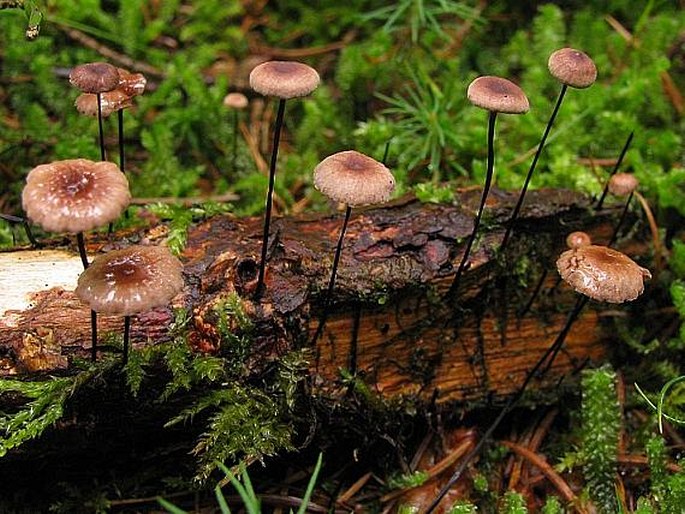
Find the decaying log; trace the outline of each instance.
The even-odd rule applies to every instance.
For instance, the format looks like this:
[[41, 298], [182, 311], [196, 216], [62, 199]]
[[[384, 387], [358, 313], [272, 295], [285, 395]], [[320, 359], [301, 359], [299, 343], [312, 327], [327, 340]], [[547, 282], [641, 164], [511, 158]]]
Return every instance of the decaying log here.
[[[576, 296], [564, 284], [555, 288], [554, 260], [563, 247], [565, 237], [571, 230], [586, 230], [599, 245], [608, 240], [619, 208], [593, 213], [589, 198], [567, 191], [550, 190], [531, 193], [505, 256], [496, 254], [515, 195], [498, 191], [491, 194], [483, 233], [472, 254], [471, 264], [455, 297], [446, 296], [465, 241], [471, 230], [480, 190], [461, 191], [456, 206], [423, 204], [409, 197], [380, 208], [354, 212], [348, 229], [331, 312], [323, 335], [311, 351], [311, 374], [315, 392], [335, 395], [342, 391], [341, 369], [354, 374], [383, 396], [408, 395], [440, 402], [490, 399], [510, 395], [559, 331]], [[192, 226], [183, 255], [187, 288], [174, 301], [172, 307], [186, 307], [193, 317], [189, 341], [197, 351], [220, 352], [222, 344], [217, 327], [217, 308], [231, 294], [239, 294], [244, 309], [256, 324], [251, 366], [256, 368], [290, 349], [308, 347], [315, 331], [341, 222], [340, 215], [285, 217], [275, 221], [267, 278], [267, 294], [258, 302], [253, 301], [261, 232], [261, 218], [240, 219], [223, 214]], [[43, 249], [0, 253], [0, 372], [3, 376], [50, 372], [68, 368], [72, 357], [88, 358], [90, 342], [89, 311], [72, 293], [81, 265], [74, 247], [65, 248], [54, 242]], [[566, 347], [552, 368], [533, 388], [543, 392], [586, 361], [605, 358], [608, 336], [598, 319], [598, 304], [583, 313], [568, 338]], [[171, 306], [134, 317], [131, 334], [136, 347], [166, 340], [172, 318]], [[161, 243], [167, 234], [167, 226], [158, 223], [136, 233], [88, 236], [91, 254], [138, 242]], [[524, 316], [519, 315], [543, 271], [550, 271], [543, 293]], [[102, 315], [99, 322], [101, 334], [121, 331], [122, 320]]]

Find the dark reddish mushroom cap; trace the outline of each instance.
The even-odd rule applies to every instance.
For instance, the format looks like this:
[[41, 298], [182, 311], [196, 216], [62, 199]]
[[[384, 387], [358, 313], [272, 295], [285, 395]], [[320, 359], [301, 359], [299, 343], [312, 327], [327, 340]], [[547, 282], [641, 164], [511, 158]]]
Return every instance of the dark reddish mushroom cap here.
[[575, 88], [586, 88], [592, 85], [595, 81], [597, 77], [597, 70], [593, 61], [588, 55], [581, 51], [570, 48], [563, 48], [552, 53], [549, 58], [548, 63], [548, 68], [552, 76], [562, 83]]
[[110, 223], [117, 219], [128, 205], [131, 197], [126, 177], [113, 162], [95, 162], [84, 159], [58, 161], [37, 166], [29, 172], [22, 195], [22, 205], [29, 219], [41, 226], [47, 231], [77, 233], [87, 231]]
[[145, 90], [147, 81], [144, 75], [140, 73], [134, 73], [122, 68], [117, 68], [119, 76], [119, 81], [116, 90], [118, 90], [125, 95], [130, 97], [142, 95]]
[[[104, 118], [119, 110], [131, 107], [132, 103], [131, 96], [126, 95], [121, 89], [116, 89], [109, 92], [101, 93], [101, 113]], [[83, 93], [75, 100], [75, 105], [79, 113], [88, 116], [98, 116], [97, 95], [89, 93]]]
[[343, 151], [327, 157], [318, 164], [314, 171], [314, 186], [322, 193], [335, 201], [344, 203], [350, 206], [358, 206], [385, 202], [389, 199], [395, 187], [395, 180], [391, 173], [385, 165], [357, 151]]
[[238, 92], [233, 92], [226, 95], [223, 100], [223, 105], [228, 108], [241, 110], [248, 106], [248, 101], [247, 97], [243, 94]]
[[255, 67], [250, 74], [249, 79], [250, 87], [255, 91], [265, 96], [273, 96], [283, 99], [307, 96], [318, 87], [320, 80], [319, 74], [312, 68], [305, 64], [293, 61], [268, 61]]
[[129, 316], [136, 313], [143, 312], [168, 304], [171, 300], [183, 287], [182, 264], [166, 247], [136, 245], [124, 249], [112, 251], [95, 258], [90, 266], [80, 275], [75, 293], [85, 303], [98, 313]]
[[503, 78], [492, 76], [481, 76], [472, 81], [467, 90], [467, 98], [474, 105], [480, 107], [489, 111], [512, 114], [520, 114], [528, 112], [529, 108], [529, 102], [525, 94], [521, 88], [512, 82]]
[[616, 250], [604, 246], [589, 245], [571, 249], [561, 254], [556, 263], [561, 278], [577, 291], [597, 301], [605, 301], [611, 303], [621, 303], [633, 300], [639, 296], [644, 291], [644, 279], [651, 279], [651, 273], [646, 269], [641, 267], [626, 255]]
[[629, 173], [615, 173], [610, 179], [608, 185], [608, 191], [612, 194], [618, 196], [626, 196], [634, 192], [639, 185], [638, 179], [633, 175]]
[[110, 64], [102, 62], [96, 62], [92, 63], [88, 63], [77, 66], [72, 70], [69, 76], [70, 83], [83, 92], [96, 94], [114, 90], [119, 84], [119, 74], [116, 67]]
[[566, 243], [568, 248], [577, 248], [582, 246], [586, 246], [591, 244], [591, 240], [590, 236], [586, 233], [581, 231], [576, 231], [569, 234], [566, 239]]

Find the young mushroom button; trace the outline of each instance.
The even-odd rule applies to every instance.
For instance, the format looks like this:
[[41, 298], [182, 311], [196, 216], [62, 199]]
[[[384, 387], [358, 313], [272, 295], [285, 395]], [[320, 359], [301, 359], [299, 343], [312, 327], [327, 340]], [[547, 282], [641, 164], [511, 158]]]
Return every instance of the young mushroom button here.
[[561, 254], [556, 263], [559, 272], [563, 280], [576, 290], [594, 300], [612, 303], [621, 303], [633, 300], [639, 296], [644, 290], [644, 279], [651, 279], [651, 273], [621, 252], [604, 246], [588, 245], [574, 248]]

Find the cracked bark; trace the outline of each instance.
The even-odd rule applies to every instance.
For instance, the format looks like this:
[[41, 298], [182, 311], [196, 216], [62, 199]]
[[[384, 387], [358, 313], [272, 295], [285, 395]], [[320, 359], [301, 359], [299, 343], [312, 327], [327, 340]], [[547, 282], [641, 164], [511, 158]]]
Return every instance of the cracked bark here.
[[[588, 198], [568, 191], [550, 190], [531, 192], [505, 257], [495, 254], [517, 195], [493, 190], [479, 240], [455, 298], [446, 296], [465, 241], [472, 228], [480, 190], [460, 191], [457, 206], [422, 204], [413, 199], [402, 199], [381, 208], [354, 212], [348, 228], [330, 314], [323, 335], [311, 351], [310, 368], [314, 393], [336, 395], [344, 393], [339, 370], [348, 369], [384, 397], [408, 396], [440, 402], [496, 400], [514, 392], [528, 371], [554, 338], [576, 298], [563, 284], [551, 295], [543, 293], [526, 315], [517, 316], [544, 269], [549, 270], [546, 291], [556, 282], [554, 263], [570, 230], [588, 231], [598, 245], [608, 241], [618, 209], [609, 208], [593, 214]], [[257, 326], [249, 365], [255, 372], [290, 349], [307, 347], [316, 329], [342, 215], [286, 217], [275, 220], [264, 298], [253, 303], [262, 218], [214, 217], [191, 227], [183, 257], [186, 288], [170, 307], [133, 317], [132, 338], [135, 348], [167, 339], [174, 306], [187, 308], [193, 316], [189, 341], [196, 351], [222, 352], [214, 307], [231, 293], [239, 293], [245, 309]], [[60, 248], [64, 240], [50, 241], [45, 249], [0, 253], [0, 288], [6, 292], [0, 302], [0, 375], [28, 376], [67, 370], [73, 357], [87, 358], [89, 350], [89, 310], [72, 294], [76, 272], [69, 264], [78, 257], [74, 247]], [[540, 394], [553, 391], [561, 379], [586, 361], [605, 359], [611, 337], [599, 321], [597, 304], [578, 320], [554, 366], [531, 388]], [[161, 244], [168, 231], [162, 223], [134, 232], [90, 237], [89, 253], [97, 253], [139, 241]], [[124, 319], [99, 316], [100, 333], [121, 332]], [[30, 305], [12, 296], [21, 283], [32, 291]], [[638, 243], [632, 250], [645, 251]], [[35, 286], [28, 278], [37, 275]]]

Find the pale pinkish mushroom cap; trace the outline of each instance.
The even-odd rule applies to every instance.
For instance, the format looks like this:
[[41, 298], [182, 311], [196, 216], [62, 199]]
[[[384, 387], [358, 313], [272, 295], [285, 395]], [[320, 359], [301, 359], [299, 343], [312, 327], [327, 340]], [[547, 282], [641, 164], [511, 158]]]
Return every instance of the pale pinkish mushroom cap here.
[[255, 91], [265, 96], [273, 96], [283, 99], [287, 99], [306, 96], [312, 92], [318, 87], [320, 80], [319, 74], [310, 66], [294, 61], [268, 61], [255, 67], [250, 74], [249, 79], [250, 87]]
[[[103, 117], [108, 117], [113, 113], [121, 109], [132, 107], [132, 97], [127, 95], [121, 89], [116, 89], [108, 92], [101, 93], [101, 113]], [[97, 95], [89, 93], [83, 93], [75, 100], [75, 105], [78, 112], [84, 115], [94, 117], [98, 115]]]
[[91, 93], [95, 94], [113, 90], [119, 85], [119, 74], [116, 67], [110, 64], [103, 62], [94, 62], [80, 65], [73, 68], [69, 76], [70, 83], [85, 93]]
[[183, 287], [182, 263], [164, 246], [144, 246], [136, 245], [124, 249], [112, 251], [97, 257], [85, 271], [80, 275], [75, 294], [94, 311], [105, 314], [129, 316], [133, 314], [147, 311], [168, 304], [171, 300]]
[[591, 244], [591, 240], [590, 236], [586, 233], [581, 231], [576, 231], [569, 234], [566, 239], [566, 243], [568, 248], [578, 248], [582, 246], [586, 246]]
[[335, 201], [344, 203], [352, 207], [387, 202], [395, 188], [395, 180], [391, 173], [385, 165], [357, 151], [343, 151], [327, 157], [318, 164], [314, 170], [314, 186], [323, 194]]
[[493, 112], [512, 114], [520, 114], [528, 112], [529, 108], [529, 102], [525, 94], [521, 88], [512, 82], [503, 78], [492, 76], [481, 76], [472, 81], [467, 90], [467, 98], [474, 105]]
[[226, 95], [223, 100], [223, 105], [228, 108], [241, 110], [248, 106], [248, 101], [247, 97], [243, 94], [238, 92], [233, 92]]
[[552, 76], [562, 83], [572, 87], [581, 89], [591, 86], [595, 81], [597, 77], [597, 70], [593, 61], [588, 55], [581, 51], [570, 48], [562, 48], [552, 53], [549, 58], [548, 63], [548, 68]]
[[608, 191], [612, 194], [618, 196], [626, 196], [634, 192], [639, 185], [638, 179], [633, 175], [629, 173], [615, 173], [610, 179], [608, 185]]
[[604, 246], [588, 245], [568, 250], [560, 255], [556, 263], [560, 275], [573, 289], [595, 300], [613, 303], [621, 303], [635, 299], [644, 291], [644, 279], [651, 279], [651, 273], [646, 269], [641, 267], [623, 253]]
[[126, 177], [113, 162], [95, 162], [84, 159], [58, 161], [37, 166], [29, 172], [22, 195], [22, 204], [28, 218], [50, 232], [60, 232], [79, 233], [109, 224], [118, 218], [128, 205], [131, 197]]

